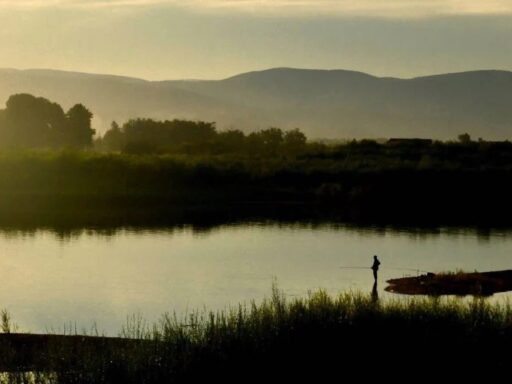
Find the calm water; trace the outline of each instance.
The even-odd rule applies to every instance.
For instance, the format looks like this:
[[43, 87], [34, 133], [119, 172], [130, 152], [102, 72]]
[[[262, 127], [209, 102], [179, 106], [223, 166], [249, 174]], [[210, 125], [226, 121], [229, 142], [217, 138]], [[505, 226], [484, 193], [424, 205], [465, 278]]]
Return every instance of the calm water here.
[[380, 274], [379, 294], [384, 298], [392, 295], [383, 291], [386, 279], [418, 273], [407, 268], [434, 271], [462, 269], [483, 271], [512, 268], [512, 232], [479, 233], [469, 230], [441, 230], [437, 232], [368, 229], [334, 226], [288, 226], [247, 224], [232, 226], [222, 226], [206, 232], [197, 232], [190, 228], [151, 231], [137, 230], [123, 230], [107, 233], [85, 230], [66, 237], [44, 230], [27, 233], [12, 231], [0, 231], [0, 308], [8, 309], [20, 329], [33, 332], [62, 331], [66, 328], [89, 329], [95, 323], [100, 333], [116, 335], [129, 315], [140, 313], [149, 321], [155, 321], [164, 312], [186, 313], [201, 308], [219, 309], [253, 299], [258, 300], [269, 294], [273, 278], [288, 296], [301, 295], [320, 287], [334, 293], [343, 290], [371, 291], [373, 282], [371, 270], [340, 268], [371, 266], [373, 254], [378, 254], [382, 263]]

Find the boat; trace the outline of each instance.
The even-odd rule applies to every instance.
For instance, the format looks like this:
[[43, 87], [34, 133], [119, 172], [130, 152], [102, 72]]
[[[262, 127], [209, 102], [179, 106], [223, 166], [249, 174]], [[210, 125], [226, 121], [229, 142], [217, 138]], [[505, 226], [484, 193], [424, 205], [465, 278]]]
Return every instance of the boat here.
[[512, 270], [504, 270], [500, 271], [478, 272], [460, 272], [428, 273], [413, 277], [405, 277], [387, 280], [388, 285], [384, 290], [392, 293], [412, 295], [430, 295], [434, 296], [443, 295], [456, 295], [463, 296], [467, 295], [484, 296], [489, 296], [495, 293], [512, 291]]

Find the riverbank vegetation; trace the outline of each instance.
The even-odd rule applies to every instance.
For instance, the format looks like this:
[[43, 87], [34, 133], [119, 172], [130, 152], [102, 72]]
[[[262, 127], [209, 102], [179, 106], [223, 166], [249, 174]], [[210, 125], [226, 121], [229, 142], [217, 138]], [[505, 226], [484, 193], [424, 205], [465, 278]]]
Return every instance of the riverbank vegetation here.
[[92, 151], [46, 150], [5, 151], [0, 153], [0, 211], [4, 216], [13, 218], [38, 213], [41, 217], [80, 210], [82, 216], [130, 215], [136, 210], [163, 212], [174, 207], [205, 207], [213, 211], [216, 206], [221, 210], [230, 206], [253, 205], [266, 206], [259, 213], [276, 211], [291, 205], [301, 206], [300, 210], [319, 216], [327, 211], [349, 221], [373, 221], [391, 224], [403, 222], [444, 224], [461, 223], [469, 225], [490, 223], [497, 225], [510, 223], [512, 207], [508, 202], [512, 192], [512, 170], [507, 159], [512, 153], [507, 144], [495, 152], [482, 152], [477, 148], [452, 147], [467, 154], [450, 160], [452, 145], [442, 145], [432, 151], [439, 151], [440, 156], [431, 156], [432, 167], [425, 167], [421, 153], [403, 151], [372, 143], [373, 155], [363, 143], [343, 145], [330, 155], [306, 155], [302, 157], [261, 157], [169, 155], [131, 155], [116, 153], [99, 153]]
[[107, 220], [129, 224], [142, 214], [142, 221], [160, 222], [177, 209], [244, 212], [257, 211], [264, 220], [266, 212], [274, 218], [282, 211], [296, 210], [311, 218], [333, 216], [343, 221], [395, 224], [406, 223], [421, 224], [510, 225], [512, 213], [509, 197], [512, 193], [512, 142], [473, 141], [467, 133], [451, 142], [439, 142], [427, 139], [354, 140], [335, 144], [309, 141], [299, 129], [289, 131], [273, 128], [247, 133], [238, 130], [218, 131], [213, 123], [200, 121], [132, 119], [120, 126], [115, 122], [105, 135], [92, 142], [91, 113], [85, 106], [77, 105], [65, 113], [58, 104], [28, 95], [14, 95], [8, 100], [6, 108], [0, 113], [0, 186], [0, 220], [23, 221], [27, 218], [72, 217], [87, 224]]
[[[508, 353], [502, 353], [512, 340], [512, 308], [508, 305], [497, 306], [479, 298], [468, 301], [453, 299], [415, 299], [404, 301], [380, 301], [376, 294], [343, 293], [333, 297], [320, 290], [304, 298], [287, 299], [275, 288], [271, 298], [259, 304], [253, 303], [217, 313], [194, 312], [182, 319], [168, 314], [157, 324], [150, 326], [139, 317], [130, 317], [120, 333], [122, 339], [88, 338], [63, 339], [55, 336], [35, 336], [31, 347], [30, 335], [20, 336], [24, 344], [16, 344], [16, 335], [0, 335], [3, 370], [12, 370], [14, 362], [26, 370], [46, 372], [45, 377], [56, 383], [141, 383], [240, 382], [241, 378], [246, 382], [304, 382], [328, 380], [335, 376], [384, 378], [402, 381], [411, 374], [434, 378], [441, 374], [456, 374], [458, 378], [482, 374], [496, 378], [508, 370]], [[11, 377], [23, 375], [11, 372]]]

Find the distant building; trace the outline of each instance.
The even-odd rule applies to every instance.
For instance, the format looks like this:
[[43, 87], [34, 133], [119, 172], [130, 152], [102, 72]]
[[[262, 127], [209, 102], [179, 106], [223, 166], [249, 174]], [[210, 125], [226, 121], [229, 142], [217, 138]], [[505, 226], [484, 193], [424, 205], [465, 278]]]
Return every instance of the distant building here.
[[410, 138], [391, 138], [385, 143], [388, 145], [394, 145], [396, 146], [401, 145], [422, 146], [428, 146], [432, 144], [434, 140], [430, 139]]

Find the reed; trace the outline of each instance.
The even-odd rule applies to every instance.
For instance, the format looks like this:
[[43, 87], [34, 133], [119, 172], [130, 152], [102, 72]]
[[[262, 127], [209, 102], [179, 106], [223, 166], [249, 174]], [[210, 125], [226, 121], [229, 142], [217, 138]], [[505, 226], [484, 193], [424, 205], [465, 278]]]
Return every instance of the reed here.
[[342, 293], [334, 297], [321, 290], [302, 298], [287, 299], [275, 286], [271, 296], [262, 302], [245, 304], [219, 312], [193, 312], [183, 319], [171, 314], [164, 314], [158, 323], [150, 325], [139, 315], [130, 317], [120, 333], [122, 341], [75, 342], [48, 349], [46, 375], [37, 377], [57, 383], [155, 383], [170, 382], [182, 383], [212, 381], [233, 382], [268, 382], [326, 380], [333, 375], [348, 377], [355, 375], [393, 377], [398, 363], [401, 375], [421, 371], [456, 373], [461, 364], [472, 369], [461, 374], [471, 372], [499, 374], [505, 371], [508, 363], [508, 354], [502, 353], [512, 340], [512, 307], [508, 304], [492, 304], [480, 297], [473, 300], [430, 298], [383, 301], [362, 293]]

